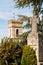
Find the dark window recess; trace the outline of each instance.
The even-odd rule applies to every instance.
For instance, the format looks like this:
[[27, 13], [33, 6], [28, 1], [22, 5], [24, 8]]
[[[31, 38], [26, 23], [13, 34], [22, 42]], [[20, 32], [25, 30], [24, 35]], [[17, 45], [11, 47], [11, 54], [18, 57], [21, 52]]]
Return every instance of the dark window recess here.
[[18, 37], [18, 29], [16, 29], [16, 37]]

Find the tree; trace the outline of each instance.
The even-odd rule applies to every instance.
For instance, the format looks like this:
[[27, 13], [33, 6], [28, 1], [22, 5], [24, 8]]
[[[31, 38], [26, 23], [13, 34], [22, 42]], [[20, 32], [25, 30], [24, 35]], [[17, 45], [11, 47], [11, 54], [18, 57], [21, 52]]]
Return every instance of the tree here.
[[[16, 4], [16, 7], [22, 7], [23, 9], [24, 7], [32, 6], [33, 7], [33, 13], [34, 13], [34, 15], [37, 15], [38, 18], [40, 14], [43, 14], [43, 0], [14, 0]], [[22, 19], [21, 20], [24, 20], [24, 19], [29, 21], [29, 17], [27, 17], [23, 15], [19, 15], [19, 17], [22, 17]], [[38, 28], [39, 30], [37, 30], [41, 32], [41, 35], [43, 32], [41, 27], [43, 26], [39, 23]], [[29, 22], [26, 25], [25, 27], [29, 28], [30, 26]], [[25, 18], [23, 19], [23, 18]]]
[[25, 46], [23, 50], [22, 58], [21, 61], [21, 65], [37, 65], [37, 61], [35, 51], [33, 50], [34, 49], [29, 46]]
[[33, 11], [34, 15], [39, 15], [39, 14], [43, 8], [42, 9], [43, 0], [13, 0], [16, 2], [16, 6], [19, 7], [24, 7], [33, 6]]
[[24, 15], [18, 15], [18, 20], [25, 22], [27, 23], [24, 25], [23, 24], [23, 28], [29, 29], [30, 28], [31, 28], [30, 22], [30, 18], [32, 18]]
[[5, 61], [1, 56], [0, 58], [0, 65], [6, 65], [5, 62]]
[[19, 44], [21, 47], [27, 45], [27, 37], [30, 32], [31, 31], [26, 31], [28, 32], [24, 32], [21, 36], [21, 42]]
[[2, 49], [0, 52], [0, 56], [3, 60], [4, 57], [4, 59], [6, 63], [6, 64], [10, 65], [10, 63], [19, 63], [20, 64], [22, 52], [22, 48], [19, 46], [19, 42], [15, 42], [14, 39], [7, 38], [3, 38], [5, 39], [2, 39], [1, 45]]

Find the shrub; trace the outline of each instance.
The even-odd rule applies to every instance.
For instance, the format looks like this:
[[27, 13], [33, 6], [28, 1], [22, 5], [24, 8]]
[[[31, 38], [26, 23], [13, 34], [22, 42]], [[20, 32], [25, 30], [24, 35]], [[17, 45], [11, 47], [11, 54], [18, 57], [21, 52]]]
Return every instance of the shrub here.
[[37, 61], [35, 51], [33, 50], [34, 49], [29, 46], [25, 46], [23, 50], [22, 58], [21, 61], [21, 65], [37, 65]]

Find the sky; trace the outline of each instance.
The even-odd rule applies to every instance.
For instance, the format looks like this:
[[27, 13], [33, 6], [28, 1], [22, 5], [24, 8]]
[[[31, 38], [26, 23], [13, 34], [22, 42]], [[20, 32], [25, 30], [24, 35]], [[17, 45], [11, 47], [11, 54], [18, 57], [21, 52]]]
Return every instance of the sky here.
[[15, 4], [13, 0], [0, 0], [0, 40], [4, 37], [8, 36], [8, 20], [12, 19], [16, 19], [14, 18], [19, 14], [30, 16], [32, 16], [32, 9], [33, 11], [32, 7], [31, 10], [29, 7], [25, 8], [21, 9], [23, 8], [15, 8]]

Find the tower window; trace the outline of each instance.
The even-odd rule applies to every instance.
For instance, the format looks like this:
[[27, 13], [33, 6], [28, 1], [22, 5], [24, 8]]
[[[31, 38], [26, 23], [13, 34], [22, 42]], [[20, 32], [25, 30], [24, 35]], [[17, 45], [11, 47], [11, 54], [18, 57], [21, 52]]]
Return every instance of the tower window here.
[[16, 37], [18, 37], [18, 29], [16, 29]]

